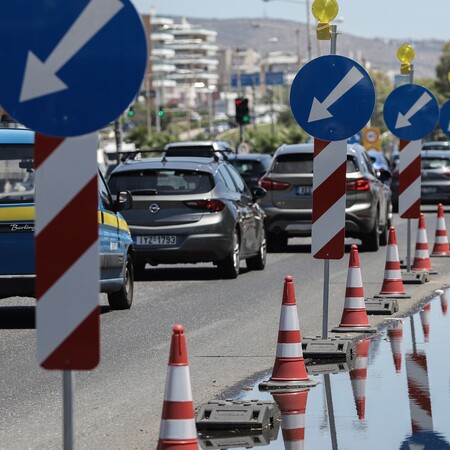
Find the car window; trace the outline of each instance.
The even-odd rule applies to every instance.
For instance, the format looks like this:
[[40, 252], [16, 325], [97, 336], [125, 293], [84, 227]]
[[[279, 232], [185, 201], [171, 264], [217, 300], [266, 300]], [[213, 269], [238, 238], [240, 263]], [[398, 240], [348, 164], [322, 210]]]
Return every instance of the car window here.
[[231, 175], [236, 185], [239, 192], [250, 196], [250, 192], [247, 186], [242, 178], [237, 171], [236, 168], [231, 165], [230, 165], [226, 167], [231, 174]]
[[100, 199], [102, 204], [105, 209], [113, 211], [113, 201], [109, 190], [102, 176], [99, 173], [98, 177], [99, 189]]
[[366, 152], [362, 152], [362, 157], [367, 169], [372, 175], [376, 176], [373, 166], [372, 162]]
[[355, 158], [349, 155], [347, 155], [346, 172], [347, 173], [353, 173], [358, 171], [358, 166]]
[[277, 173], [313, 173], [313, 156], [312, 152], [307, 154], [290, 154], [282, 155], [278, 156], [274, 162], [272, 169], [272, 172]]
[[238, 191], [236, 185], [233, 180], [230, 173], [226, 170], [226, 169], [223, 165], [219, 167], [218, 171], [222, 178], [225, 184], [231, 191], [236, 192]]
[[34, 182], [35, 178], [34, 165], [33, 145], [19, 144], [2, 144], [0, 151], [0, 204], [17, 203], [28, 203], [34, 201]]
[[241, 175], [254, 175], [259, 176], [264, 170], [264, 168], [260, 161], [238, 160], [231, 160], [232, 165], [234, 166]]
[[421, 162], [422, 169], [439, 169], [444, 168], [448, 166], [450, 166], [450, 160], [446, 158], [428, 158], [422, 157]]
[[129, 190], [134, 195], [181, 195], [199, 193], [207, 193], [213, 189], [212, 178], [210, 173], [190, 170], [170, 169], [149, 169], [147, 170], [136, 170], [112, 174], [109, 182], [109, 186], [113, 194], [125, 190]]

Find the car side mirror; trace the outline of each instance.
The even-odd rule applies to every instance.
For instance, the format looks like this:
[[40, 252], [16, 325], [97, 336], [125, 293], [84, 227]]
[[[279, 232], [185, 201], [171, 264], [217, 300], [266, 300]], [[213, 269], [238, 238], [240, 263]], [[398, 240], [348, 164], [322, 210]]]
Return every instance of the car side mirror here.
[[121, 191], [117, 193], [116, 202], [116, 206], [118, 210], [119, 211], [124, 210], [131, 209], [133, 204], [133, 200], [132, 195], [130, 191]]
[[389, 171], [384, 169], [380, 169], [377, 171], [378, 177], [379, 179], [384, 182], [392, 178], [392, 173]]
[[256, 201], [256, 200], [264, 198], [266, 196], [267, 192], [265, 189], [259, 186], [255, 186], [251, 188], [251, 192], [254, 200]]

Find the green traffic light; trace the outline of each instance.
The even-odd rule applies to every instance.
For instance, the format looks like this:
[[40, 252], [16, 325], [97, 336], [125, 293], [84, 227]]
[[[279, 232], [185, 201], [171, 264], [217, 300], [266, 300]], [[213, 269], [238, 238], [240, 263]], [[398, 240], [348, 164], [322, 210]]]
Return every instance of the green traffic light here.
[[135, 114], [134, 110], [129, 110], [128, 112], [128, 116], [131, 117], [133, 117]]
[[164, 111], [162, 110], [160, 110], [158, 114], [161, 118], [164, 114]]

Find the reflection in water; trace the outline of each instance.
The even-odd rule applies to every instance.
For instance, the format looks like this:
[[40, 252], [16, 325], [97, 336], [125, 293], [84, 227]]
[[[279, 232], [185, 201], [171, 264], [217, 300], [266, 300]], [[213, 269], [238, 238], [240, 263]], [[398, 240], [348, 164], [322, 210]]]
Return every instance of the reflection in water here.
[[350, 377], [354, 399], [358, 418], [362, 421], [365, 417], [366, 397], [366, 386], [367, 370], [368, 356], [371, 339], [366, 339], [356, 343], [356, 350], [355, 365], [354, 369], [350, 371]]
[[[450, 320], [447, 315], [449, 289], [445, 289], [421, 310], [409, 318], [392, 320], [387, 329], [383, 329], [376, 335], [357, 343], [356, 357], [349, 373], [333, 371], [333, 365], [325, 366], [322, 375], [313, 376], [323, 382], [323, 389], [313, 389], [300, 392], [275, 393], [273, 397], [282, 411], [282, 431], [277, 440], [269, 443], [266, 447], [273, 450], [289, 449], [322, 450], [338, 449], [353, 450], [450, 450], [450, 382], [450, 362], [448, 347], [450, 332]], [[246, 392], [244, 397], [255, 398], [255, 392], [260, 399], [271, 400], [272, 395], [257, 391], [257, 385], [253, 392]], [[402, 374], [402, 360], [405, 360], [405, 370]], [[306, 398], [309, 406], [306, 411]]]
[[403, 328], [403, 320], [398, 320], [387, 330], [394, 362], [395, 369], [396, 373], [401, 373], [402, 357], [402, 350]]

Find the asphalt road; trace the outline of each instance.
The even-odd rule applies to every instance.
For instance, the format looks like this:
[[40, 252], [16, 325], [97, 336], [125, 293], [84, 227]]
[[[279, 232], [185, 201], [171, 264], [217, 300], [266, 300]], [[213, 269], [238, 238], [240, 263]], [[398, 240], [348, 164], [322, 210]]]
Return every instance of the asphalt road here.
[[[261, 272], [248, 272], [244, 262], [238, 280], [220, 280], [212, 265], [194, 266], [169, 266], [147, 269], [146, 279], [135, 283], [135, 301], [130, 311], [109, 311], [105, 297], [101, 297], [101, 363], [94, 371], [75, 373], [75, 449], [155, 449], [158, 438], [172, 326], [177, 323], [184, 324], [186, 331], [193, 398], [196, 407], [215, 398], [229, 398], [242, 389], [250, 387], [264, 374], [270, 375], [274, 362], [284, 276], [293, 275], [302, 337], [317, 336], [322, 332], [323, 261], [312, 259], [309, 239], [293, 240], [287, 252], [268, 255], [267, 268]], [[0, 449], [62, 449], [62, 374], [58, 371], [45, 371], [36, 364], [35, 356], [34, 299], [13, 298], [0, 301]], [[330, 262], [330, 289], [329, 328], [339, 325], [343, 309], [349, 249], [347, 244], [344, 259]], [[397, 315], [405, 315], [413, 306], [449, 281], [450, 266], [448, 258], [432, 258], [433, 268], [440, 272], [423, 285], [405, 285], [405, 289], [413, 296], [411, 300], [399, 300], [400, 310]], [[383, 246], [377, 253], [360, 253], [361, 270], [366, 298], [379, 293], [382, 284], [386, 254]], [[400, 257], [406, 256], [406, 221], [394, 216], [394, 223], [396, 227]], [[430, 253], [434, 242], [435, 208], [426, 217]], [[374, 326], [393, 316], [370, 315], [369, 320]], [[417, 221], [412, 220], [412, 253], [414, 257]], [[450, 229], [450, 213], [446, 210], [447, 229]]]

